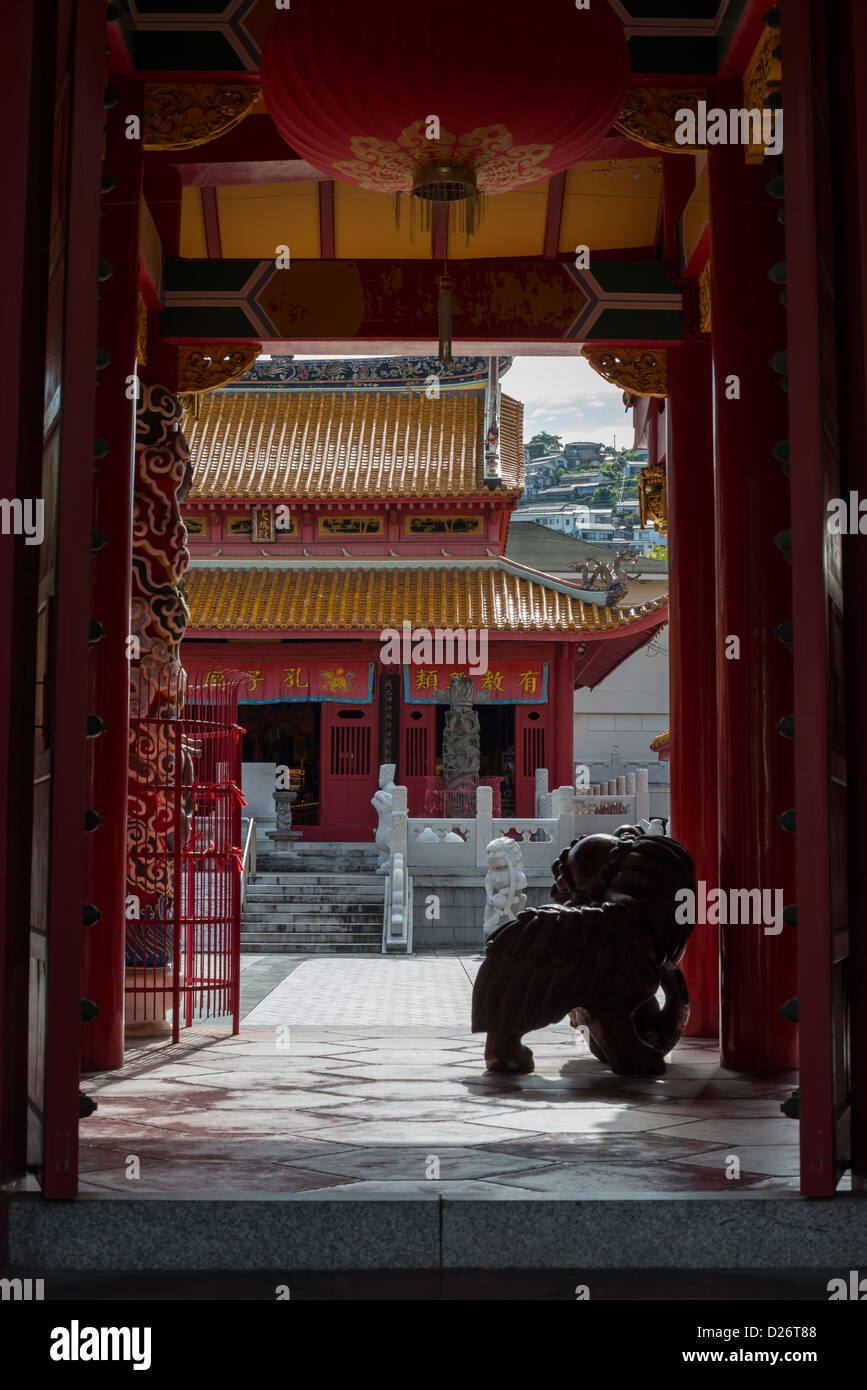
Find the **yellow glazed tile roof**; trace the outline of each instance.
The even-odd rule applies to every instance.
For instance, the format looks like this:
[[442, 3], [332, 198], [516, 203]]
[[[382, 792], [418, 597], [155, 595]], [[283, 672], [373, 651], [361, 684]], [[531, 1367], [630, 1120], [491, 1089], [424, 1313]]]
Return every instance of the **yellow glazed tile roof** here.
[[407, 622], [420, 626], [447, 626], [498, 631], [583, 631], [589, 634], [623, 628], [665, 608], [667, 599], [654, 600], [637, 608], [609, 609], [585, 603], [560, 591], [496, 565], [481, 567], [286, 567], [201, 567], [194, 564], [186, 574], [186, 590], [191, 611], [190, 628], [200, 630], [380, 630]]
[[671, 737], [670, 729], [662, 732], [654, 737], [649, 744], [650, 751], [658, 751], [670, 745]]
[[[403, 498], [426, 499], [475, 496], [486, 491], [483, 479], [483, 399], [465, 394], [444, 392], [439, 400], [428, 400], [423, 393], [372, 392], [323, 395], [288, 391], [238, 393], [225, 391], [205, 394], [200, 398], [198, 419], [188, 415], [183, 425], [194, 463], [189, 501]], [[523, 406], [505, 395], [502, 399], [501, 444], [503, 491], [517, 494], [524, 488]]]

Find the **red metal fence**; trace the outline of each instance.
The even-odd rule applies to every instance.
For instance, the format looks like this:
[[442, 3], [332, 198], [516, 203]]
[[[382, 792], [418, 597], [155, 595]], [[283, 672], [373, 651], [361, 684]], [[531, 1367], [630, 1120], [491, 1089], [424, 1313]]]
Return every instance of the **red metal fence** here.
[[138, 699], [134, 697], [130, 730], [129, 865], [126, 966], [126, 1035], [167, 1035], [177, 1042], [180, 1026], [231, 1016], [233, 1033], [239, 1028], [241, 871], [241, 729], [237, 722], [237, 693], [245, 673], [192, 671], [186, 676], [176, 669], [142, 661], [137, 675]]
[[471, 818], [476, 816], [476, 789], [481, 786], [492, 787], [493, 803], [493, 815], [498, 818], [501, 813], [501, 790], [502, 776], [488, 776], [468, 775], [451, 777], [443, 776], [425, 778], [424, 815], [439, 818]]

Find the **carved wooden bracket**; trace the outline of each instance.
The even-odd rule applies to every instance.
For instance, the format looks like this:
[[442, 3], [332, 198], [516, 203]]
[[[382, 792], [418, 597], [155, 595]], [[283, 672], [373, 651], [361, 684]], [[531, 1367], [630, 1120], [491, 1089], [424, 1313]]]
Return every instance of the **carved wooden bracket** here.
[[226, 385], [243, 375], [252, 365], [262, 351], [261, 344], [202, 345], [180, 345], [177, 349], [177, 373], [176, 390], [180, 394], [205, 392]]
[[623, 347], [600, 349], [584, 347], [581, 352], [595, 371], [605, 379], [625, 392], [638, 396], [651, 396], [662, 397], [668, 395], [667, 354], [665, 349]]
[[667, 536], [667, 495], [666, 472], [664, 463], [646, 466], [637, 475], [640, 523], [642, 528], [652, 525], [662, 536]]
[[698, 278], [699, 296], [699, 328], [704, 333], [710, 333], [712, 329], [711, 300], [711, 263], [709, 259]]
[[[782, 89], [782, 70], [780, 60], [774, 57], [774, 50], [780, 44], [781, 30], [772, 28], [766, 28], [743, 75], [743, 88], [744, 106], [746, 110], [765, 110], [770, 95]], [[761, 163], [765, 156], [764, 145], [751, 143], [746, 146], [745, 159], [748, 164]]]
[[703, 145], [677, 143], [675, 139], [676, 113], [688, 108], [697, 116], [698, 102], [707, 98], [707, 90], [698, 88], [680, 88], [633, 86], [628, 90], [623, 110], [614, 125], [618, 132], [650, 148], [668, 153], [693, 154], [707, 147]]
[[137, 366], [147, 366], [148, 326], [147, 307], [143, 297], [140, 292], [138, 298], [137, 323]]
[[225, 134], [243, 120], [258, 102], [261, 96], [261, 88], [255, 85], [145, 83], [142, 146], [147, 150], [185, 150], [205, 144]]

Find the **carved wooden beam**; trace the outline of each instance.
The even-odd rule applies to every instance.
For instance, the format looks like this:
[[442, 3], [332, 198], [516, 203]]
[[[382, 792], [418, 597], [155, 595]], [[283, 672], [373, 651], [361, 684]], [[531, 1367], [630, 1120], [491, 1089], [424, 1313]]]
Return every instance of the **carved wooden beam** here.
[[199, 346], [179, 345], [177, 349], [177, 378], [176, 389], [179, 394], [200, 393], [221, 387], [243, 375], [253, 364], [262, 351], [261, 344]]
[[698, 102], [707, 98], [707, 90], [700, 88], [633, 86], [628, 90], [624, 107], [614, 127], [618, 132], [650, 148], [668, 153], [691, 154], [706, 148], [706, 145], [676, 143], [675, 139], [676, 113], [689, 108], [697, 118]]
[[225, 134], [241, 122], [259, 102], [262, 89], [255, 85], [145, 83], [142, 142], [146, 150], [184, 150], [203, 145]]
[[636, 396], [649, 396], [662, 397], [668, 395], [667, 351], [659, 348], [639, 348], [623, 347], [600, 349], [584, 347], [581, 352], [594, 370], [605, 379], [622, 390]]

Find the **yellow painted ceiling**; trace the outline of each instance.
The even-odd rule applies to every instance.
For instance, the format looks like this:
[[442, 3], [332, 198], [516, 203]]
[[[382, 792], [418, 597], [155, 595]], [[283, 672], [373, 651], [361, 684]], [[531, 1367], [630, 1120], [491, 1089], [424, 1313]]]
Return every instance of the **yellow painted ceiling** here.
[[217, 190], [217, 203], [223, 256], [227, 259], [249, 257], [270, 258], [276, 256], [278, 246], [288, 245], [291, 258], [305, 259], [318, 257], [320, 253], [318, 187], [315, 182], [295, 182], [288, 184], [263, 184], [222, 187]]
[[683, 215], [683, 246], [684, 262], [688, 263], [696, 248], [703, 232], [709, 221], [709, 193], [708, 170], [705, 162]]
[[[644, 246], [654, 241], [661, 184], [661, 161], [656, 157], [577, 165], [567, 175], [559, 249], [565, 254], [582, 243], [597, 251]], [[292, 258], [317, 258], [320, 254], [318, 184], [310, 182], [219, 187], [216, 194], [223, 256], [227, 258], [273, 258], [277, 246], [288, 244]], [[400, 228], [396, 224], [393, 197], [337, 182], [334, 187], [335, 253], [338, 259], [431, 259], [430, 232], [417, 225], [413, 235], [410, 200], [403, 199]], [[480, 228], [468, 243], [453, 220], [449, 236], [449, 253], [453, 260], [541, 255], [543, 251], [549, 183], [545, 179], [513, 192], [487, 198]], [[183, 189], [180, 250], [183, 257], [206, 257], [200, 188]]]
[[560, 252], [573, 252], [578, 245], [588, 245], [592, 251], [648, 246], [654, 244], [662, 183], [661, 160], [657, 157], [577, 166], [568, 172], [560, 232]]

